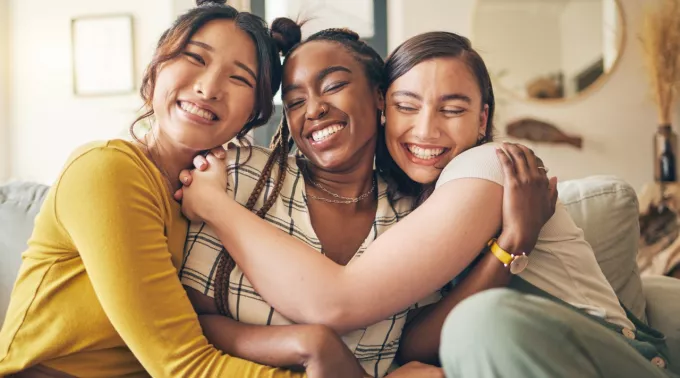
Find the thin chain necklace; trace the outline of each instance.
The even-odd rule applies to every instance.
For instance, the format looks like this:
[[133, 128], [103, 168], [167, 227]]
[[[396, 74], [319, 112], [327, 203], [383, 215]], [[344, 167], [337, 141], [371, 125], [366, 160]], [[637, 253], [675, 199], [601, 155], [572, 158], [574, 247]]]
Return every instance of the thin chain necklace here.
[[316, 196], [312, 194], [307, 194], [308, 197], [315, 200], [331, 203], [344, 204], [350, 204], [357, 203], [367, 198], [370, 194], [374, 192], [376, 185], [375, 177], [373, 177], [371, 189], [357, 197], [345, 197], [331, 191], [326, 188], [312, 179], [310, 174], [306, 165], [304, 170], [306, 178], [312, 185], [328, 194], [333, 197], [332, 199], [321, 197]]

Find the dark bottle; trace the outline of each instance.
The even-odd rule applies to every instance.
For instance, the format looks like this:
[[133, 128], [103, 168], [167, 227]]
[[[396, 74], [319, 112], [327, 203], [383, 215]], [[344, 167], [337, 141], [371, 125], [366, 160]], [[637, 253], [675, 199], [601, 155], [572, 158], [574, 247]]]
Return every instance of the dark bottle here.
[[655, 178], [657, 182], [677, 182], [676, 154], [677, 137], [669, 125], [660, 126], [655, 136]]
[[660, 181], [665, 182], [676, 182], [676, 172], [675, 157], [670, 142], [670, 138], [666, 138], [662, 152], [660, 155], [658, 164], [660, 169]]

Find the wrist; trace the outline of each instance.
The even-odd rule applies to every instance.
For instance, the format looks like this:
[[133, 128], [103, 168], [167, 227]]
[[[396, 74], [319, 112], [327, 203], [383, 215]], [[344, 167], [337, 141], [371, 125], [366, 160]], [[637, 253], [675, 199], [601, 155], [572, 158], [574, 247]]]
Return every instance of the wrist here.
[[299, 325], [301, 329], [296, 331], [297, 339], [297, 353], [299, 357], [301, 365], [306, 366], [317, 361], [323, 361], [325, 353], [328, 348], [338, 337], [334, 332], [325, 326], [317, 325]]
[[521, 237], [516, 233], [510, 230], [504, 230], [499, 236], [497, 240], [498, 245], [503, 249], [509, 253], [514, 254], [519, 254], [524, 253], [529, 254], [533, 248], [535, 244], [536, 238], [531, 239], [529, 243], [526, 238]]
[[219, 220], [221, 215], [230, 213], [229, 206], [233, 205], [234, 201], [229, 198], [227, 193], [221, 192], [215, 190], [213, 193], [208, 193], [205, 198], [210, 198], [213, 200], [206, 201], [205, 206], [201, 210], [199, 215], [203, 220], [206, 223], [212, 226]]

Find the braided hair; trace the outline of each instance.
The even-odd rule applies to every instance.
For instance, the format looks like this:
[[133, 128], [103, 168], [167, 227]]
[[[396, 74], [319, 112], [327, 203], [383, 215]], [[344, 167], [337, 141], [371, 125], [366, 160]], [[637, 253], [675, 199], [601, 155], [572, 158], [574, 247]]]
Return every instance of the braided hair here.
[[[308, 42], [317, 41], [326, 41], [338, 44], [350, 52], [357, 61], [361, 63], [369, 83], [384, 93], [386, 86], [386, 77], [384, 71], [384, 62], [381, 56], [372, 48], [359, 38], [358, 34], [346, 28], [336, 28], [326, 29], [313, 34], [301, 42], [300, 25], [287, 18], [278, 18], [271, 24], [272, 36], [277, 42], [284, 57], [284, 68], [287, 59], [296, 49]], [[246, 208], [252, 211], [266, 184], [271, 178], [274, 166], [277, 166], [274, 188], [266, 198], [264, 205], [255, 213], [263, 219], [274, 204], [282, 188], [289, 160], [288, 156], [294, 144], [285, 115], [272, 138], [270, 145], [271, 153], [257, 182], [246, 204]], [[215, 279], [215, 297], [217, 308], [222, 315], [231, 316], [228, 306], [228, 293], [229, 277], [236, 264], [223, 247], [219, 259]], [[376, 122], [379, 122], [380, 114], [376, 113]]]

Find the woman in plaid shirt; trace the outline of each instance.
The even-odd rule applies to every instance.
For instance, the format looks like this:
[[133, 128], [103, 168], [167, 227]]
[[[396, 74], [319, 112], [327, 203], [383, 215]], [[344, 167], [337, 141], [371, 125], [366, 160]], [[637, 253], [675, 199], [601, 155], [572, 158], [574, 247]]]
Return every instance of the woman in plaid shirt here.
[[[282, 91], [286, 115], [270, 150], [257, 147], [227, 150], [227, 195], [257, 214], [282, 231], [300, 240], [337, 264], [346, 265], [360, 256], [376, 238], [412, 211], [414, 198], [389, 192], [387, 182], [372, 169], [383, 108], [384, 75], [382, 58], [352, 31], [331, 29], [314, 34], [286, 54]], [[185, 262], [181, 272], [181, 278], [201, 319], [205, 333], [214, 344], [229, 353], [266, 364], [285, 365], [285, 345], [301, 335], [296, 326], [263, 328], [262, 325], [291, 325], [292, 321], [279, 313], [264, 300], [228, 255], [212, 225], [198, 222], [192, 225], [187, 242]], [[394, 361], [409, 310], [436, 302], [441, 296], [436, 292], [422, 300], [368, 326], [344, 329], [343, 339], [369, 374], [380, 378], [386, 374]], [[534, 207], [548, 203], [549, 191], [547, 186], [514, 194], [529, 200]], [[441, 374], [437, 369], [412, 364], [392, 374], [421, 376], [428, 371]], [[508, 214], [516, 220], [542, 220], [543, 214], [525, 210], [531, 206]], [[247, 332], [234, 329], [230, 318], [253, 325]], [[273, 23], [274, 33], [287, 34], [295, 26]], [[301, 152], [301, 156], [288, 156], [293, 141]], [[525, 232], [524, 225], [510, 228]], [[299, 34], [291, 33], [290, 38], [299, 38]]]
[[[517, 190], [554, 187], [554, 180], [548, 180], [545, 169], [525, 147], [507, 146], [505, 152], [489, 144], [495, 100], [486, 66], [466, 38], [447, 32], [429, 32], [408, 40], [396, 50], [387, 65], [390, 86], [387, 92], [388, 122], [385, 138], [392, 166], [378, 159], [382, 172], [393, 170], [402, 194], [410, 191], [409, 183], [431, 195], [410, 216], [372, 244], [358, 261], [343, 267], [308, 251], [308, 246], [277, 233], [222, 195], [209, 208], [202, 198], [212, 198], [224, 188], [223, 162], [211, 161], [218, 168], [194, 174], [192, 187], [185, 189], [184, 213], [207, 221], [269, 302], [295, 321], [329, 324], [339, 332], [368, 324], [423, 297], [455, 277], [463, 277], [450, 296], [420, 317], [406, 339], [408, 360], [435, 361], [441, 357], [448, 376], [510, 377], [521, 376], [634, 376], [674, 377], [668, 364], [665, 336], [645, 325], [622, 306], [597, 264], [593, 251], [563, 206], [535, 209], [535, 219], [525, 219], [523, 239], [513, 239], [514, 221], [504, 222], [513, 210], [529, 207], [525, 197], [512, 194]], [[448, 315], [449, 311], [466, 297], [489, 288], [506, 286], [517, 273], [521, 280], [513, 280], [515, 290], [499, 289], [476, 295]], [[439, 333], [448, 314], [441, 348]], [[526, 187], [525, 174], [537, 180]], [[525, 253], [532, 253], [532, 264], [528, 267]], [[525, 237], [531, 229], [539, 231], [534, 237]], [[491, 253], [479, 254], [488, 243]], [[472, 272], [465, 277], [465, 270], [472, 266]], [[297, 295], [280, 296], [290, 291]]]

